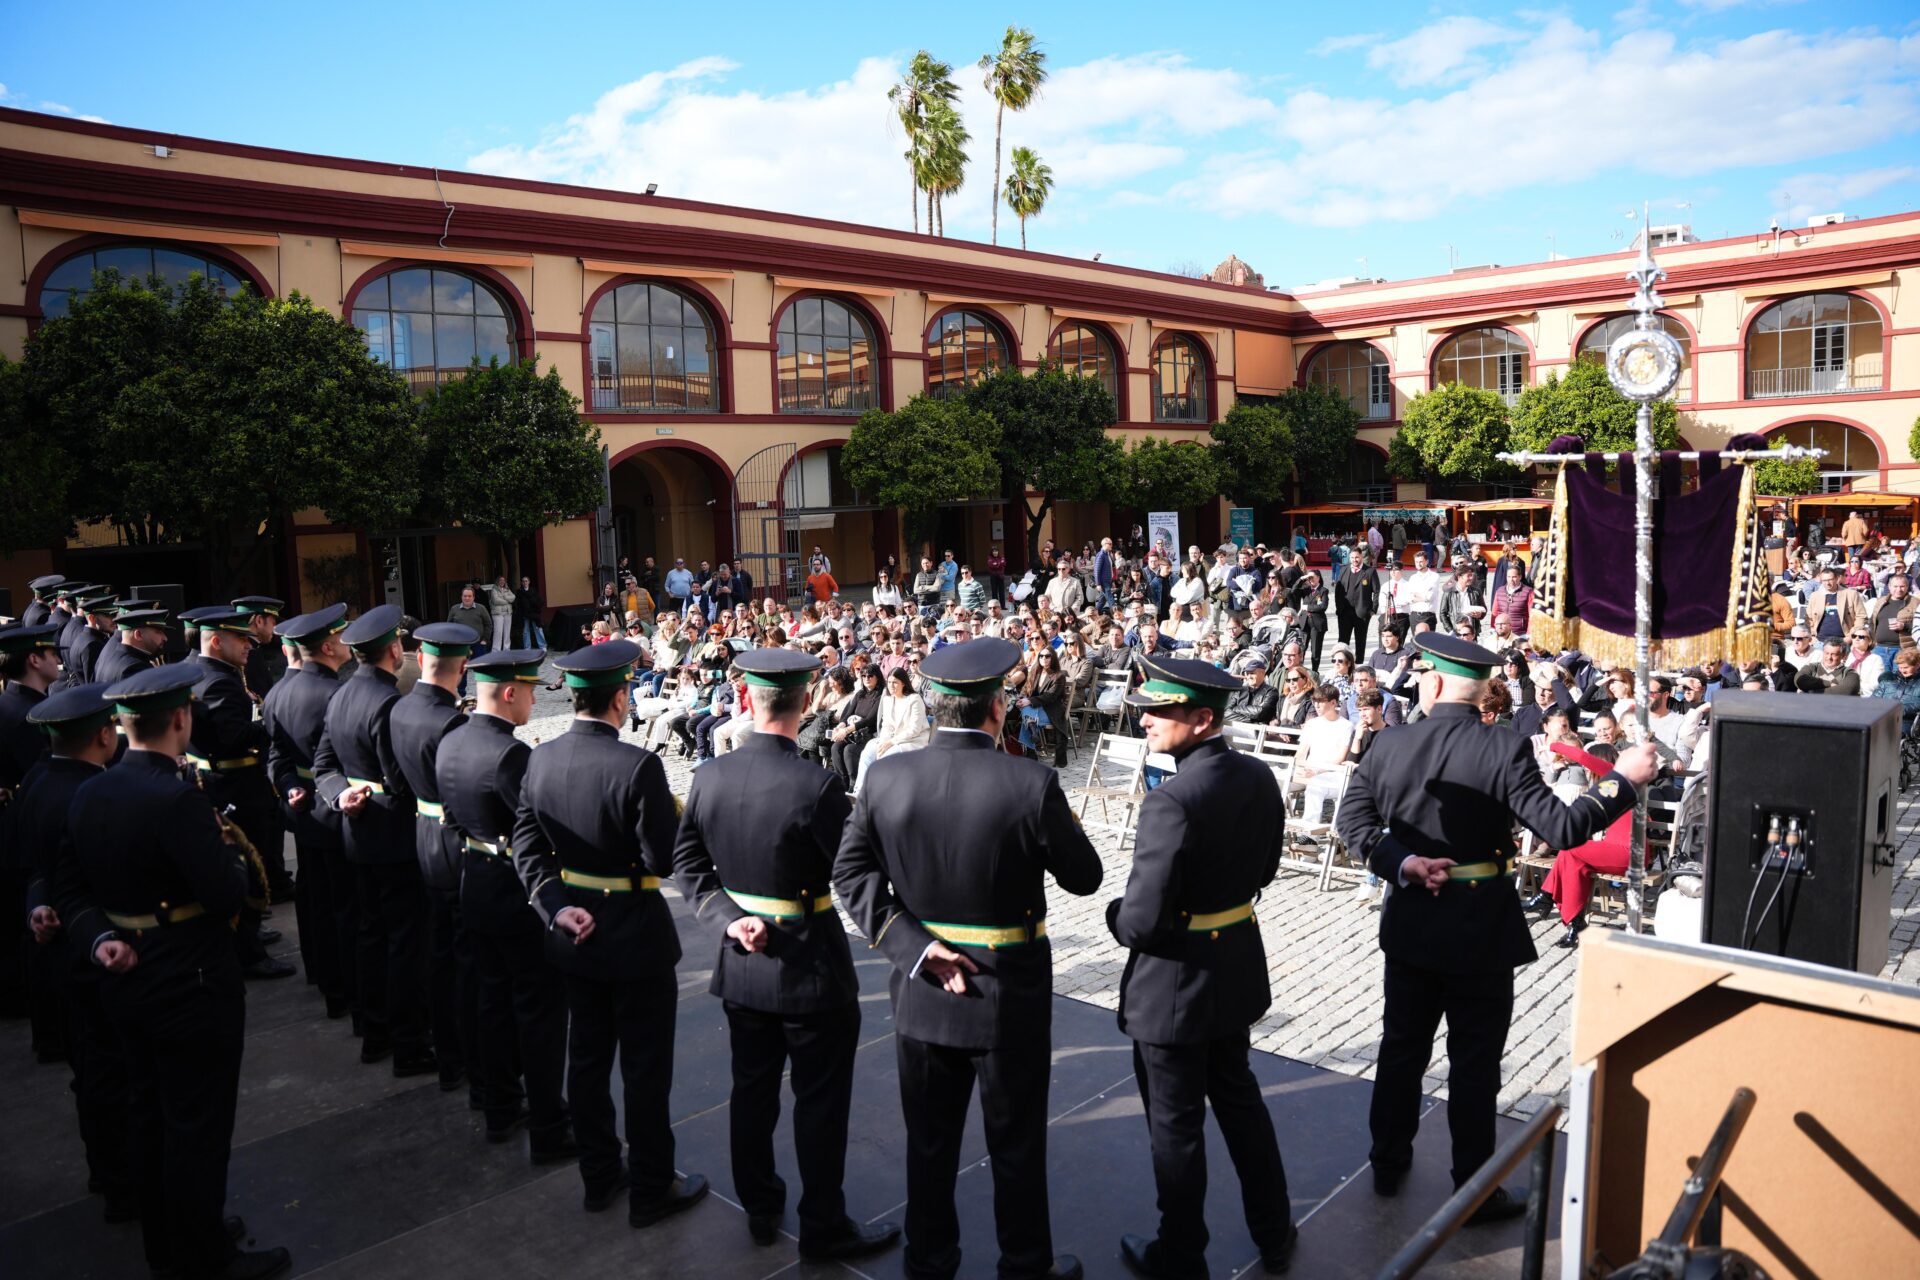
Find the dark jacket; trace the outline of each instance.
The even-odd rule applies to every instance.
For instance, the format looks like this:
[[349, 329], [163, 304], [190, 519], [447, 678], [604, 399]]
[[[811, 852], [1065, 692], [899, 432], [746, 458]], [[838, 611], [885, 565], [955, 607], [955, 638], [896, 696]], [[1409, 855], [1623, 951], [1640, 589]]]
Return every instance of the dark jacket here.
[[54, 888], [63, 846], [70, 846], [69, 825], [73, 798], [81, 785], [104, 772], [101, 767], [79, 760], [49, 755], [31, 770], [12, 803], [0, 812], [0, 826], [7, 828], [0, 845], [8, 850], [15, 866], [27, 869], [28, 879], [25, 907], [28, 913], [47, 905], [61, 912], [62, 928], [53, 945], [68, 954], [68, 973], [74, 981], [93, 982], [104, 972], [91, 962], [92, 942], [110, 927], [97, 917], [69, 920], [55, 900]]
[[[534, 907], [549, 927], [549, 958], [564, 972], [605, 981], [650, 978], [671, 970], [682, 954], [674, 920], [659, 891], [642, 888], [638, 877], [670, 877], [678, 813], [662, 764], [652, 752], [620, 741], [617, 729], [604, 721], [574, 718], [567, 732], [534, 748], [526, 769], [512, 841], [515, 864]], [[551, 924], [559, 911], [570, 906], [585, 908], [596, 920], [594, 934], [581, 944]], [[609, 892], [564, 883], [562, 870], [637, 880], [633, 892]]]
[[[462, 924], [482, 934], [498, 937], [542, 930], [542, 919], [530, 905], [512, 859], [512, 841], [532, 747], [517, 738], [513, 724], [496, 716], [475, 713], [448, 730], [441, 740], [434, 767], [436, 791], [445, 810], [445, 831], [456, 848]], [[468, 837], [501, 852], [491, 852], [465, 844]]]
[[[804, 1014], [845, 1007], [857, 1001], [858, 988], [844, 926], [832, 904], [817, 910], [818, 900], [830, 892], [833, 863], [851, 808], [841, 777], [802, 760], [790, 738], [754, 731], [734, 750], [696, 771], [674, 847], [674, 871], [699, 916], [725, 926], [750, 914], [762, 914], [770, 927], [767, 947], [751, 954], [723, 934], [709, 991], [723, 1000], [767, 1013]], [[801, 903], [799, 916], [747, 909], [732, 894]]]
[[1246, 905], [1273, 879], [1278, 867], [1285, 817], [1280, 789], [1270, 768], [1251, 756], [1234, 751], [1217, 735], [1180, 757], [1178, 771], [1149, 793], [1139, 812], [1131, 869], [1124, 896], [1109, 904], [1107, 921], [1114, 938], [1130, 950], [1120, 989], [1119, 1026], [1133, 1040], [1156, 1044], [1196, 1044], [1244, 1030], [1264, 1014], [1271, 1002], [1265, 952], [1257, 922], [1251, 919], [1207, 929], [1193, 928], [1192, 918]]
[[0, 787], [10, 791], [18, 788], [28, 773], [47, 751], [47, 738], [42, 730], [28, 721], [27, 716], [46, 696], [18, 681], [8, 684], [0, 693]]
[[[394, 704], [389, 718], [395, 759], [416, 799], [415, 850], [427, 886], [447, 893], [459, 888], [462, 849], [454, 833], [430, 810], [442, 802], [436, 778], [436, 757], [444, 736], [467, 720], [454, 694], [423, 679]], [[418, 812], [423, 801], [430, 812]]]
[[1377, 571], [1370, 566], [1361, 571], [1350, 571], [1343, 575], [1339, 588], [1346, 598], [1349, 610], [1357, 616], [1370, 617], [1378, 611], [1380, 586]]
[[1273, 721], [1278, 705], [1279, 697], [1278, 688], [1269, 682], [1255, 688], [1246, 684], [1229, 694], [1225, 717], [1227, 723], [1267, 724]]
[[396, 675], [366, 663], [344, 682], [329, 704], [323, 733], [315, 754], [316, 782], [320, 796], [337, 811], [339, 798], [356, 780], [377, 784], [357, 818], [342, 818], [343, 842], [348, 860], [359, 863], [396, 863], [416, 860], [415, 799], [393, 748], [390, 719], [394, 704], [400, 700]]
[[[1570, 805], [1562, 802], [1544, 781], [1528, 740], [1511, 729], [1481, 724], [1476, 706], [1443, 702], [1417, 723], [1377, 737], [1353, 774], [1339, 810], [1338, 831], [1346, 847], [1366, 855], [1371, 871], [1396, 887], [1402, 860], [1409, 855], [1450, 858], [1460, 865], [1513, 859], [1515, 819], [1540, 835], [1548, 848], [1576, 848], [1633, 807], [1635, 788], [1610, 771]], [[1388, 958], [1433, 971], [1463, 973], [1494, 971], [1532, 962], [1537, 955], [1510, 875], [1472, 883], [1448, 883], [1437, 896], [1422, 889], [1394, 888], [1381, 913], [1380, 946]]]
[[924, 922], [1004, 928], [1035, 927], [1046, 918], [1047, 874], [1068, 894], [1087, 895], [1098, 889], [1103, 870], [1100, 858], [1071, 812], [1052, 768], [997, 751], [985, 733], [936, 731], [927, 749], [890, 754], [875, 763], [848, 822], [834, 865], [834, 888], [857, 925], [892, 964], [891, 991], [897, 1032], [929, 1043], [977, 1049], [1027, 1042], [1050, 1035], [1052, 1004], [1051, 944], [1043, 937], [998, 949], [957, 945], [981, 970], [967, 977], [967, 995], [953, 996], [916, 969], [935, 935]]
[[[342, 817], [322, 800], [317, 790], [314, 759], [324, 727], [328, 705], [342, 686], [337, 673], [316, 662], [307, 662], [289, 678], [277, 683], [262, 703], [261, 722], [269, 737], [268, 776], [298, 846], [337, 849], [342, 846]], [[288, 792], [298, 789], [309, 793], [305, 808], [295, 811], [287, 801]]]
[[137, 674], [154, 664], [154, 656], [117, 638], [103, 647], [94, 662], [92, 676], [94, 681], [111, 685]]

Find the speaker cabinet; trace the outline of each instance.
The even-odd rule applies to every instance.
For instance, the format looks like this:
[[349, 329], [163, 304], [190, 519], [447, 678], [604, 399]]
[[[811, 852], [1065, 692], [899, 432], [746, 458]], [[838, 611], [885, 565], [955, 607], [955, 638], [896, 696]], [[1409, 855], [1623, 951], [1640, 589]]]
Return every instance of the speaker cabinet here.
[[1889, 948], [1901, 710], [1895, 701], [1844, 696], [1726, 691], [1715, 696], [1711, 710], [1710, 795], [1705, 903], [1705, 941], [1876, 975], [1885, 965]]

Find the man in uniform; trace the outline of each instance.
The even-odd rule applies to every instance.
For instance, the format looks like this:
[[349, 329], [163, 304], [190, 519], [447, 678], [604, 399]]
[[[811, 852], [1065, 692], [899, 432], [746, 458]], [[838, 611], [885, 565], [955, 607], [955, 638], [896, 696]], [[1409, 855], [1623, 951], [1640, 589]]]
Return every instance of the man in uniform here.
[[[72, 649], [59, 688], [92, 682], [91, 676], [98, 656], [106, 643], [117, 638], [113, 621], [118, 611], [118, 599], [110, 592], [89, 595], [75, 602], [85, 625]], [[130, 602], [127, 607], [134, 607], [144, 602]], [[145, 607], [151, 607], [151, 602], [145, 602]]]
[[1127, 700], [1139, 709], [1149, 749], [1174, 756], [1179, 769], [1149, 794], [1139, 813], [1132, 868], [1124, 896], [1108, 906], [1108, 927], [1129, 953], [1120, 988], [1119, 1026], [1134, 1042], [1134, 1067], [1148, 1124], [1161, 1219], [1158, 1237], [1123, 1236], [1122, 1258], [1139, 1275], [1168, 1278], [1206, 1275], [1204, 1205], [1207, 1183], [1204, 1124], [1210, 1102], [1240, 1181], [1248, 1226], [1268, 1275], [1286, 1272], [1297, 1240], [1282, 1159], [1266, 1104], [1249, 1063], [1249, 1028], [1271, 1005], [1265, 950], [1250, 903], [1277, 873], [1285, 819], [1282, 795], [1270, 769], [1254, 757], [1232, 750], [1221, 732], [1228, 700], [1240, 682], [1208, 662], [1161, 659], [1148, 662], [1147, 679]]
[[269, 737], [268, 774], [284, 818], [294, 837], [298, 874], [294, 898], [303, 957], [309, 976], [322, 992], [329, 1018], [345, 1017], [353, 1007], [356, 910], [351, 870], [344, 852], [341, 816], [330, 805], [316, 802], [315, 758], [330, 702], [341, 686], [336, 672], [348, 654], [338, 635], [346, 626], [346, 605], [336, 605], [281, 622], [275, 632], [296, 647], [299, 657], [292, 677], [278, 682], [262, 704], [262, 724]]
[[273, 646], [275, 630], [286, 603], [270, 596], [250, 595], [231, 601], [231, 608], [248, 619], [250, 630], [256, 642], [244, 670], [245, 681], [249, 692], [256, 702], [261, 701], [276, 681], [279, 660]]
[[31, 580], [28, 585], [33, 597], [23, 611], [19, 621], [22, 626], [39, 626], [50, 620], [51, 614], [50, 603], [58, 588], [67, 582], [63, 574], [47, 574]]
[[[546, 958], [543, 921], [530, 905], [514, 868], [511, 843], [531, 748], [514, 735], [530, 718], [543, 650], [497, 650], [468, 664], [476, 699], [476, 710], [440, 742], [434, 781], [445, 810], [446, 831], [458, 842], [460, 917], [472, 953], [477, 1002], [476, 1054], [469, 1062], [492, 1143], [508, 1142], [523, 1123], [530, 1128], [530, 1154], [535, 1164], [553, 1163], [578, 1155], [563, 1093], [567, 1028], [566, 987], [559, 970]], [[462, 649], [475, 643], [469, 627], [443, 622], [422, 629], [423, 650], [440, 647], [430, 636], [442, 627]], [[625, 1185], [609, 1181], [588, 1208], [608, 1208]]]
[[[227, 815], [252, 844], [268, 881], [258, 889], [271, 887], [272, 841], [285, 838], [266, 771], [267, 732], [256, 720], [241, 672], [253, 642], [246, 616], [229, 611], [201, 619], [200, 654], [180, 665], [197, 672], [188, 761], [198, 772], [201, 784], [216, 811]], [[249, 979], [280, 979], [296, 974], [296, 966], [269, 956], [265, 948], [279, 935], [263, 936], [261, 923], [266, 900], [252, 895], [241, 913], [237, 934], [243, 976]]]
[[344, 846], [356, 885], [355, 987], [364, 1038], [360, 1060], [370, 1066], [392, 1056], [396, 1078], [439, 1072], [431, 1046], [424, 992], [427, 907], [417, 856], [415, 799], [399, 766], [393, 747], [390, 718], [399, 697], [396, 674], [402, 661], [401, 608], [387, 604], [368, 611], [342, 632], [341, 639], [359, 657], [360, 667], [330, 701], [315, 758], [316, 785], [323, 799], [344, 816]]
[[891, 987], [903, 1108], [909, 1142], [906, 1268], [911, 1277], [953, 1277], [961, 1262], [954, 1192], [963, 1129], [976, 1078], [994, 1183], [1000, 1275], [1008, 1280], [1083, 1275], [1078, 1258], [1053, 1253], [1047, 1191], [1046, 1138], [1052, 999], [1051, 945], [1046, 939], [1046, 875], [1068, 894], [1096, 892], [1104, 870], [1099, 857], [1069, 809], [1054, 769], [995, 750], [1008, 713], [1001, 679], [1021, 657], [1017, 644], [987, 636], [939, 650], [921, 662], [927, 703], [938, 728], [927, 750], [890, 754], [875, 764], [859, 796], [836, 857], [833, 883], [856, 924], [893, 965]]
[[895, 1224], [861, 1225], [847, 1216], [842, 1186], [860, 1018], [858, 988], [844, 929], [829, 892], [833, 862], [851, 807], [840, 775], [800, 759], [795, 740], [818, 661], [803, 652], [775, 648], [739, 653], [754, 730], [739, 747], [695, 773], [674, 852], [675, 871], [700, 915], [722, 921], [725, 931], [710, 990], [724, 1002], [732, 1049], [731, 1146], [735, 1185], [756, 1243], [774, 1243], [784, 1211], [786, 1186], [775, 1170], [773, 1143], [785, 1066], [792, 1064], [795, 1146], [804, 1185], [799, 1207], [800, 1255], [809, 1261], [858, 1256], [889, 1246], [900, 1234]]
[[121, 610], [114, 619], [119, 640], [104, 645], [95, 661], [93, 673], [96, 683], [115, 684], [153, 666], [166, 647], [168, 631], [176, 625], [165, 610], [157, 609]]
[[119, 747], [112, 707], [103, 697], [105, 686], [87, 683], [50, 696], [30, 711], [30, 720], [47, 735], [52, 751], [30, 774], [10, 812], [12, 849], [28, 862], [31, 877], [27, 894], [30, 928], [66, 1020], [73, 1092], [88, 1169], [88, 1189], [105, 1197], [105, 1220], [110, 1223], [131, 1221], [140, 1214], [128, 1154], [126, 1062], [100, 999], [101, 971], [91, 957], [90, 942], [107, 928], [96, 912], [74, 920], [64, 917], [54, 898], [54, 883], [76, 790], [108, 767]]
[[[1381, 913], [1380, 938], [1385, 960], [1383, 1035], [1370, 1113], [1374, 1190], [1394, 1196], [1411, 1163], [1424, 1075], [1439, 1019], [1448, 1021], [1449, 1099], [1453, 1184], [1462, 1186], [1493, 1153], [1500, 1063], [1511, 1018], [1514, 968], [1538, 958], [1513, 881], [1514, 822], [1524, 823], [1552, 848], [1577, 847], [1634, 807], [1635, 789], [1653, 778], [1658, 762], [1651, 745], [1626, 751], [1609, 773], [1567, 805], [1545, 783], [1528, 740], [1510, 729], [1481, 723], [1479, 705], [1500, 656], [1462, 638], [1430, 631], [1413, 639], [1428, 668], [1418, 678], [1423, 719], [1395, 733], [1378, 736], [1354, 773], [1340, 808], [1338, 832], [1347, 847], [1365, 854], [1370, 870], [1392, 888]], [[1524, 1200], [1497, 1186], [1468, 1225], [1510, 1218], [1524, 1212]]]
[[[11, 797], [44, 753], [48, 744], [43, 732], [29, 721], [30, 713], [43, 702], [59, 671], [57, 644], [63, 624], [56, 620], [34, 626], [17, 625], [0, 630], [0, 678], [6, 682], [0, 693], [0, 820]], [[26, 965], [25, 896], [28, 873], [25, 861], [11, 851], [0, 821], [0, 1015], [17, 1017], [30, 1011]], [[40, 1037], [35, 1029], [36, 1048]]]
[[87, 614], [80, 602], [85, 599], [110, 593], [110, 588], [101, 583], [62, 587], [58, 597], [63, 607], [62, 630], [58, 639], [63, 668], [71, 669], [87, 629]]
[[438, 623], [420, 627], [410, 638], [419, 644], [420, 678], [394, 705], [390, 718], [394, 755], [416, 800], [415, 845], [428, 908], [427, 971], [429, 1010], [442, 1091], [453, 1092], [461, 1087], [476, 1064], [474, 1048], [477, 1002], [471, 945], [462, 923], [459, 903], [462, 850], [454, 831], [444, 823], [440, 793], [435, 778], [435, 759], [446, 734], [466, 721], [454, 691], [464, 680], [465, 665], [473, 643], [470, 629], [456, 624]]
[[[645, 1228], [698, 1202], [709, 1189], [704, 1175], [675, 1176], [669, 1106], [677, 998], [675, 966], [682, 953], [673, 919], [658, 889], [670, 873], [678, 813], [662, 765], [653, 753], [618, 740], [629, 706], [628, 682], [641, 650], [631, 641], [617, 639], [577, 650], [555, 661], [572, 693], [576, 714], [569, 731], [533, 749], [528, 762], [511, 843], [517, 869], [534, 907], [549, 927], [549, 957], [564, 974], [570, 1015], [568, 1089], [587, 1204], [610, 1203], [624, 1179], [629, 1185], [629, 1225]], [[609, 1084], [616, 1048], [623, 1077], [627, 1150], [624, 1170]]]
[[181, 777], [175, 761], [190, 747], [192, 688], [202, 673], [193, 665], [146, 670], [107, 690], [129, 740], [122, 762], [81, 784], [69, 812], [73, 876], [58, 872], [54, 900], [63, 917], [81, 923], [96, 904], [101, 920], [76, 934], [103, 969], [101, 1000], [123, 1044], [130, 1077], [128, 1120], [147, 1265], [157, 1273], [262, 1280], [291, 1268], [287, 1249], [241, 1252], [233, 1245], [223, 1213], [244, 1035], [245, 997], [229, 924], [244, 905], [247, 877], [235, 847], [225, 842], [207, 796]]

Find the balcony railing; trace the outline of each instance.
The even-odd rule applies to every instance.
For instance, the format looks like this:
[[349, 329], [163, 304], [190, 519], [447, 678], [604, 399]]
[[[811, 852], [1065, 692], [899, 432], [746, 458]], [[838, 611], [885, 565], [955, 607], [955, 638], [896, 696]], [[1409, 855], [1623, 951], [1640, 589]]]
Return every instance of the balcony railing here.
[[822, 390], [817, 384], [798, 388], [790, 383], [782, 383], [778, 408], [782, 413], [858, 414], [877, 406], [876, 390], [869, 384], [830, 386]]
[[1156, 397], [1156, 411], [1154, 416], [1156, 421], [1201, 423], [1206, 421], [1206, 400], [1203, 394], [1162, 394]]
[[1366, 406], [1365, 417], [1369, 420], [1386, 420], [1392, 416], [1392, 407], [1390, 402], [1371, 402]]
[[647, 373], [630, 375], [597, 374], [593, 377], [592, 402], [595, 411], [669, 412], [710, 411], [716, 408], [712, 374], [660, 375]]
[[1773, 369], [1749, 369], [1747, 377], [1747, 395], [1749, 399], [1811, 397], [1882, 390], [1882, 361], [1878, 354], [1858, 356], [1839, 369], [1817, 369], [1809, 367]]

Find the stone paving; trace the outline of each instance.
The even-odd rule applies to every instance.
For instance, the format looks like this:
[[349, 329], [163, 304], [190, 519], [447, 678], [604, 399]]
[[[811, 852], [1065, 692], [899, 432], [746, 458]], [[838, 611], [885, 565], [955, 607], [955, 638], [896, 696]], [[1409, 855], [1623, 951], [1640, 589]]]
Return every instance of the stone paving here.
[[[1354, 891], [1354, 880], [1336, 878], [1334, 890], [1322, 892], [1314, 875], [1284, 869], [1258, 902], [1258, 920], [1266, 946], [1274, 1005], [1252, 1031], [1256, 1048], [1357, 1077], [1371, 1078], [1380, 1039], [1382, 960], [1376, 944], [1377, 916]], [[1562, 928], [1557, 919], [1533, 925], [1540, 961], [1517, 972], [1514, 1021], [1503, 1063], [1501, 1109], [1515, 1118], [1528, 1118], [1565, 1092], [1569, 1076], [1570, 1010], [1579, 954], [1552, 946]], [[1117, 1008], [1119, 979], [1127, 956], [1105, 927], [1105, 904], [1123, 889], [1130, 859], [1112, 833], [1095, 833], [1107, 872], [1100, 890], [1082, 899], [1050, 889], [1048, 924], [1055, 951], [1055, 992], [1102, 1007]], [[1882, 977], [1920, 984], [1920, 808], [1910, 798], [1901, 808], [1889, 963]], [[534, 742], [564, 731], [571, 710], [566, 693], [541, 690], [537, 693], [535, 718], [521, 734]], [[1424, 1083], [1427, 1094], [1445, 1097], [1447, 1068], [1443, 1033]], [[1068, 787], [1086, 782], [1090, 744], [1071, 755], [1061, 779]], [[670, 752], [663, 757], [675, 794], [685, 796], [693, 770]]]

